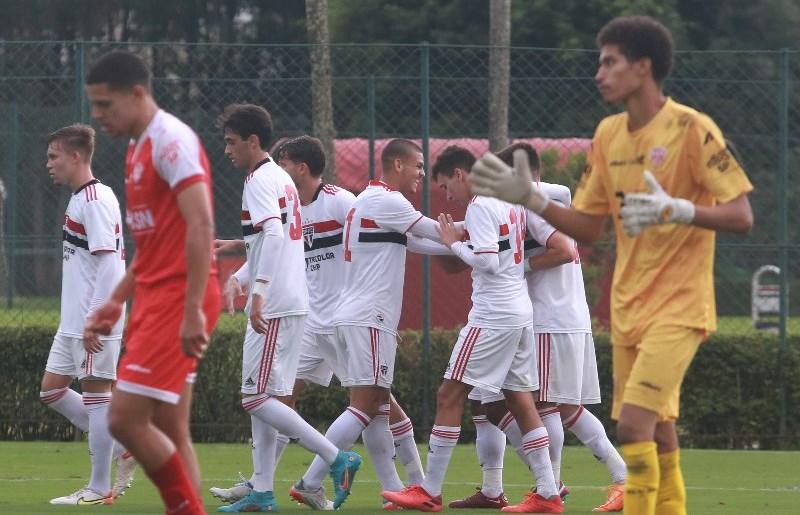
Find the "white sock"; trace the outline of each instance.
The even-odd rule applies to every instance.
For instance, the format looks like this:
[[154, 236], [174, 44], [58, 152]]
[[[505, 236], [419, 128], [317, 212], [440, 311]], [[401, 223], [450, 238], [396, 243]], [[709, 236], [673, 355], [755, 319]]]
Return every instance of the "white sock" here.
[[89, 431], [89, 422], [88, 411], [83, 402], [81, 395], [68, 387], [40, 392], [40, 400], [46, 405], [64, 416], [76, 427], [85, 433]]
[[277, 436], [276, 446], [275, 453], [275, 460], [276, 468], [279, 463], [283, 453], [286, 447], [290, 442], [290, 438], [283, 433], [279, 433]]
[[275, 454], [278, 432], [274, 427], [266, 423], [259, 418], [251, 414], [251, 418], [253, 442], [253, 467], [254, 473], [251, 480], [254, 491], [259, 492], [273, 491], [273, 487], [276, 463], [275, 459], [276, 453]]
[[[320, 456], [326, 463], [331, 464], [337, 457], [339, 449], [305, 421], [297, 412], [276, 399], [272, 399], [267, 393], [247, 397], [242, 400], [243, 407], [252, 415], [284, 434], [290, 434], [296, 437], [300, 446]], [[274, 460], [274, 448], [272, 451]]]
[[472, 417], [476, 430], [476, 451], [483, 475], [482, 493], [488, 497], [495, 498], [503, 493], [502, 477], [504, 456], [506, 444], [506, 436], [501, 430], [489, 422], [484, 414]]
[[454, 449], [457, 444], [460, 433], [460, 426], [446, 426], [434, 425], [432, 429], [429, 444], [429, 451], [427, 461], [427, 468], [424, 480], [421, 484], [422, 488], [429, 494], [434, 497], [441, 495], [445, 475]]
[[539, 415], [547, 432], [549, 439], [549, 454], [555, 482], [558, 486], [560, 480], [561, 460], [562, 452], [564, 441], [564, 428], [563, 428], [559, 410], [556, 406], [540, 410]]
[[[371, 420], [369, 416], [354, 407], [348, 407], [330, 426], [325, 436], [335, 445], [341, 449], [350, 449], [362, 432], [367, 426]], [[302, 479], [305, 488], [313, 490], [320, 487], [329, 469], [329, 465], [317, 457], [312, 462]]]
[[522, 436], [521, 431], [515, 419], [509, 411], [501, 420], [497, 426], [506, 436], [508, 440], [514, 448], [517, 454], [524, 464], [527, 466], [527, 459], [522, 448]]
[[390, 404], [384, 404], [379, 407], [378, 415], [376, 415], [362, 433], [362, 438], [368, 453], [373, 462], [382, 490], [387, 491], [400, 491], [405, 487], [399, 477], [394, 461], [394, 444], [391, 432], [389, 428], [389, 416]]
[[399, 422], [390, 425], [390, 429], [394, 440], [395, 452], [401, 463], [406, 473], [407, 481], [409, 485], [417, 485], [421, 483], [424, 478], [424, 472], [422, 466], [418, 448], [414, 439], [414, 429], [409, 417]]
[[537, 485], [536, 490], [539, 495], [545, 498], [549, 498], [559, 494], [553, 475], [553, 470], [550, 462], [548, 449], [549, 445], [549, 440], [546, 429], [542, 426], [534, 429], [525, 434], [522, 438], [522, 447], [525, 454], [528, 465], [534, 476]]
[[93, 393], [85, 392], [83, 396], [83, 403], [86, 407], [88, 415], [89, 425], [88, 441], [92, 467], [90, 481], [88, 486], [96, 493], [106, 495], [111, 489], [111, 470], [114, 441], [109, 431], [108, 420], [108, 411], [111, 398], [111, 392]]
[[595, 457], [607, 467], [614, 483], [624, 482], [626, 478], [626, 466], [623, 459], [608, 438], [604, 427], [596, 416], [581, 406], [574, 415], [564, 421], [564, 428], [573, 433], [583, 444], [589, 448]]

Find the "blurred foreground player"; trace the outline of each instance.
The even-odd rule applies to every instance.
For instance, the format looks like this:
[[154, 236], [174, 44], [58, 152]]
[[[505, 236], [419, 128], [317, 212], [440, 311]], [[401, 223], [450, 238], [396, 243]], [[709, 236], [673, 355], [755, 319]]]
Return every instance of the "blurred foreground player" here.
[[137, 252], [133, 262], [109, 299], [99, 308], [87, 324], [85, 337], [108, 333], [121, 316], [123, 303], [134, 295], [134, 305], [127, 332], [126, 353], [120, 363], [119, 376], [109, 414], [111, 433], [131, 451], [159, 490], [168, 514], [192, 515], [205, 513], [199, 493], [200, 474], [189, 431], [191, 392], [198, 360], [203, 356], [221, 308], [221, 302], [212, 248], [214, 231], [210, 167], [200, 139], [187, 125], [159, 108], [151, 94], [151, 73], [145, 62], [131, 53], [115, 51], [102, 56], [91, 68], [85, 81], [93, 118], [111, 135], [131, 138], [126, 159], [126, 225], [133, 235]]

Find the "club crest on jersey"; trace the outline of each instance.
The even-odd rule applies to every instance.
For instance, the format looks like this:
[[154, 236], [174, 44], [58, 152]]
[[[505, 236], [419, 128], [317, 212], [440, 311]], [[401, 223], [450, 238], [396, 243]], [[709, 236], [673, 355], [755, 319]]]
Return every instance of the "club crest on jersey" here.
[[303, 226], [303, 234], [304, 242], [307, 247], [313, 247], [314, 232], [314, 228], [312, 224]]
[[664, 161], [667, 155], [667, 149], [664, 147], [655, 147], [650, 152], [650, 160], [653, 167], [656, 168], [660, 167]]

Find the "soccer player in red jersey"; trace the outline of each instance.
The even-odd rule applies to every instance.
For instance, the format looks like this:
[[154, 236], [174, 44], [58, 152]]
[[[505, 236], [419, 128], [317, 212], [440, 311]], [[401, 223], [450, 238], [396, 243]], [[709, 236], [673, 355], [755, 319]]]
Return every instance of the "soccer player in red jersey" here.
[[93, 118], [112, 136], [131, 137], [126, 160], [126, 224], [133, 236], [137, 251], [132, 264], [110, 297], [86, 324], [86, 337], [107, 333], [121, 316], [123, 303], [134, 295], [134, 304], [126, 335], [126, 353], [119, 365], [118, 380], [108, 416], [111, 433], [134, 455], [159, 490], [168, 514], [179, 515], [205, 513], [199, 493], [199, 468], [190, 438], [189, 421], [192, 387], [198, 360], [202, 357], [222, 306], [212, 248], [214, 231], [210, 166], [200, 139], [186, 124], [158, 107], [151, 93], [151, 72], [142, 59], [128, 52], [115, 51], [102, 56], [91, 68], [85, 81]]

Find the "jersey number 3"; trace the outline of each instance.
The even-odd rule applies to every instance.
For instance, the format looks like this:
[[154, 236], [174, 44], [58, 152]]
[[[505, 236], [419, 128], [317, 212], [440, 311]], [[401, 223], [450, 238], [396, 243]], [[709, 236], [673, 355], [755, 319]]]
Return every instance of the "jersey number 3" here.
[[285, 190], [287, 201], [291, 202], [292, 206], [292, 212], [293, 220], [289, 227], [289, 235], [291, 240], [301, 240], [303, 234], [301, 214], [299, 208], [299, 198], [296, 189], [289, 185], [285, 185]]
[[514, 261], [516, 265], [522, 262], [524, 246], [524, 236], [526, 227], [526, 223], [524, 211], [521, 211], [522, 214], [518, 217], [516, 209], [511, 208], [509, 215], [510, 221], [514, 228], [514, 237], [516, 250], [514, 253]]

